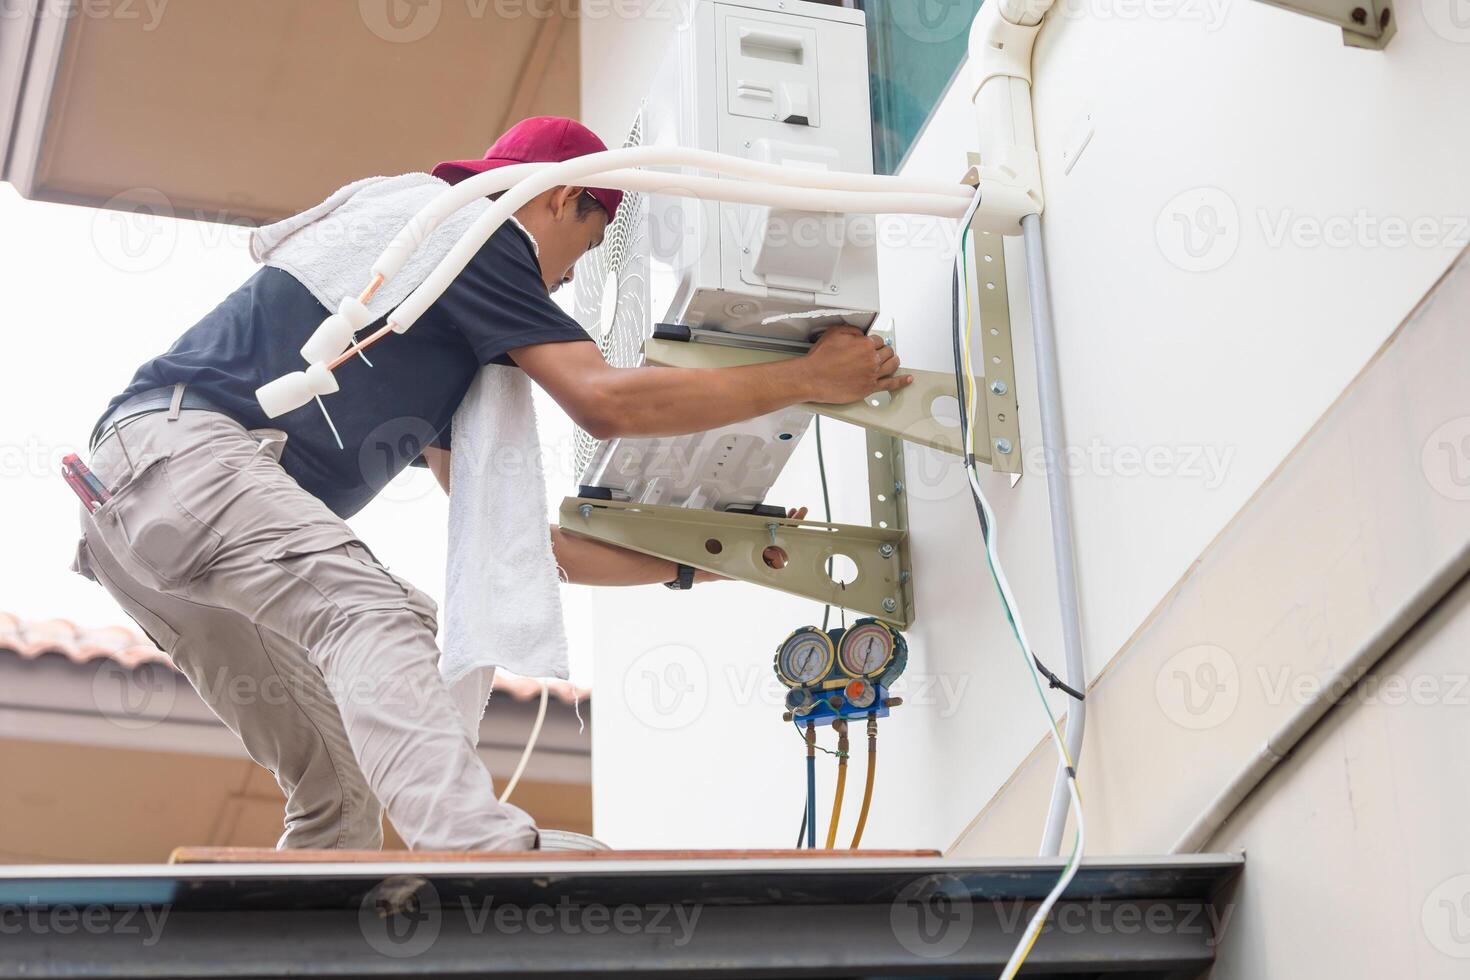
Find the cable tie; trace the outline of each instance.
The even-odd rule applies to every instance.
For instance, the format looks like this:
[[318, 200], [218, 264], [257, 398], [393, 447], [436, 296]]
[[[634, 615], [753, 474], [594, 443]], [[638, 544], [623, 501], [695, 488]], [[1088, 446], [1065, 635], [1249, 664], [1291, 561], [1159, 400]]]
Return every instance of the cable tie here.
[[1050, 688], [1061, 690], [1071, 697], [1080, 702], [1085, 701], [1085, 695], [1068, 685], [1042, 662], [1034, 653], [1031, 653], [1033, 662], [1040, 672], [1048, 679]]

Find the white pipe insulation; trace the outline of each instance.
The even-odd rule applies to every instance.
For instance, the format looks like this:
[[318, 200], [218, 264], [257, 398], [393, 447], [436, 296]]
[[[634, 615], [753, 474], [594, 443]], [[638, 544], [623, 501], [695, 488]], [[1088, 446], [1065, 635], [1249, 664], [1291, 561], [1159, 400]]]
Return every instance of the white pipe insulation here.
[[[619, 182], [674, 193], [691, 192], [697, 187], [720, 200], [740, 192], [741, 183], [654, 172], [653, 179], [622, 180], [612, 173], [623, 169], [656, 166], [689, 166], [721, 171], [738, 170], [773, 177], [774, 186], [756, 185], [764, 190], [747, 195], [749, 203], [816, 211], [887, 213], [924, 213], [959, 218], [969, 202], [954, 194], [913, 193], [907, 180], [900, 191], [873, 191], [872, 187], [891, 187], [890, 178], [780, 168], [722, 154], [674, 147], [634, 147], [591, 154], [546, 167], [517, 182], [488, 208], [427, 277], [397, 308], [392, 319], [395, 332], [406, 331], [458, 276], [488, 238], [518, 210], [536, 196], [556, 186], [594, 184], [620, 189]], [[825, 182], [856, 186], [858, 177], [864, 189], [823, 188]], [[802, 193], [781, 193], [793, 186], [810, 188]]]
[[[394, 332], [403, 333], [434, 303], [485, 243], [521, 207], [542, 192], [563, 185], [598, 186], [798, 210], [839, 213], [912, 213], [958, 218], [966, 212], [974, 191], [958, 183], [781, 167], [718, 153], [674, 147], [635, 147], [592, 154], [555, 164], [517, 164], [476, 175], [443, 192], [409, 221], [374, 263], [372, 274], [386, 283], [401, 270], [407, 259], [449, 214], [482, 197], [501, 193], [422, 282], [395, 309], [388, 322]], [[349, 296], [337, 313], [324, 320], [301, 351], [311, 368], [275, 380], [257, 390], [257, 398], [268, 417], [275, 418], [337, 389], [326, 362], [337, 356], [372, 319], [360, 302]], [[693, 167], [754, 180], [726, 180], [643, 168], [662, 166]]]

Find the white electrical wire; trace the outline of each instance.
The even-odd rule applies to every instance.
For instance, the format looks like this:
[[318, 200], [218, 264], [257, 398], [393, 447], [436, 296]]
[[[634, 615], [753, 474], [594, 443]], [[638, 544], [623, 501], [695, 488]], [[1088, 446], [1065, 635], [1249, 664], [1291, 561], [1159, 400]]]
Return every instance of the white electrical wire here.
[[978, 410], [978, 394], [970, 359], [970, 341], [973, 329], [968, 270], [965, 264], [969, 225], [981, 201], [978, 190], [960, 225], [961, 235], [956, 251], [955, 275], [962, 280], [965, 309], [964, 344], [959, 358], [963, 373], [957, 380], [966, 403], [965, 426], [962, 436], [965, 453], [965, 467], [970, 488], [980, 509], [987, 562], [1048, 721], [1049, 737], [1068, 776], [1068, 788], [1076, 826], [1073, 850], [1057, 882], [1034, 913], [1011, 955], [1001, 976], [1002, 980], [1011, 980], [1029, 955], [1053, 907], [1075, 877], [1085, 848], [1085, 826], [1080, 795], [1076, 783], [1075, 766], [1069, 756], [1055, 717], [1046, 698], [1017, 605], [998, 553], [998, 531], [993, 511], [981, 487], [974, 460], [972, 426]]
[[531, 732], [518, 764], [506, 786], [499, 798], [499, 802], [504, 803], [508, 802], [526, 769], [530, 758], [539, 738], [547, 712], [549, 695], [549, 687], [546, 678], [540, 678], [541, 690], [538, 712]]

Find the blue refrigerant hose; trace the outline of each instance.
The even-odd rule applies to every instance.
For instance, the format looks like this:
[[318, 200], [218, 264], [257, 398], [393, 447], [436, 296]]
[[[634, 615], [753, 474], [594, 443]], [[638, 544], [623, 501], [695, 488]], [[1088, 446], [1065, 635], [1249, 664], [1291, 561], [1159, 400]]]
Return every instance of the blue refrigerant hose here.
[[815, 849], [816, 823], [816, 787], [816, 761], [814, 753], [809, 752], [807, 758], [807, 817], [806, 821], [807, 845], [808, 849]]

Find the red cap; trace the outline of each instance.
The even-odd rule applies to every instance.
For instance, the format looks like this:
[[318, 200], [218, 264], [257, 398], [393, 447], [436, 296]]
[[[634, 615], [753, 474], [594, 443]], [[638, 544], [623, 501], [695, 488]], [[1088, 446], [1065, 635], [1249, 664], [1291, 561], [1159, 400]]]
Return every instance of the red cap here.
[[[504, 133], [487, 151], [483, 159], [441, 162], [432, 169], [432, 175], [454, 184], [476, 174], [510, 164], [546, 162], [556, 163], [608, 149], [599, 137], [577, 121], [562, 117], [543, 116], [525, 119]], [[588, 193], [603, 206], [611, 222], [623, 197], [622, 190], [588, 187]]]

